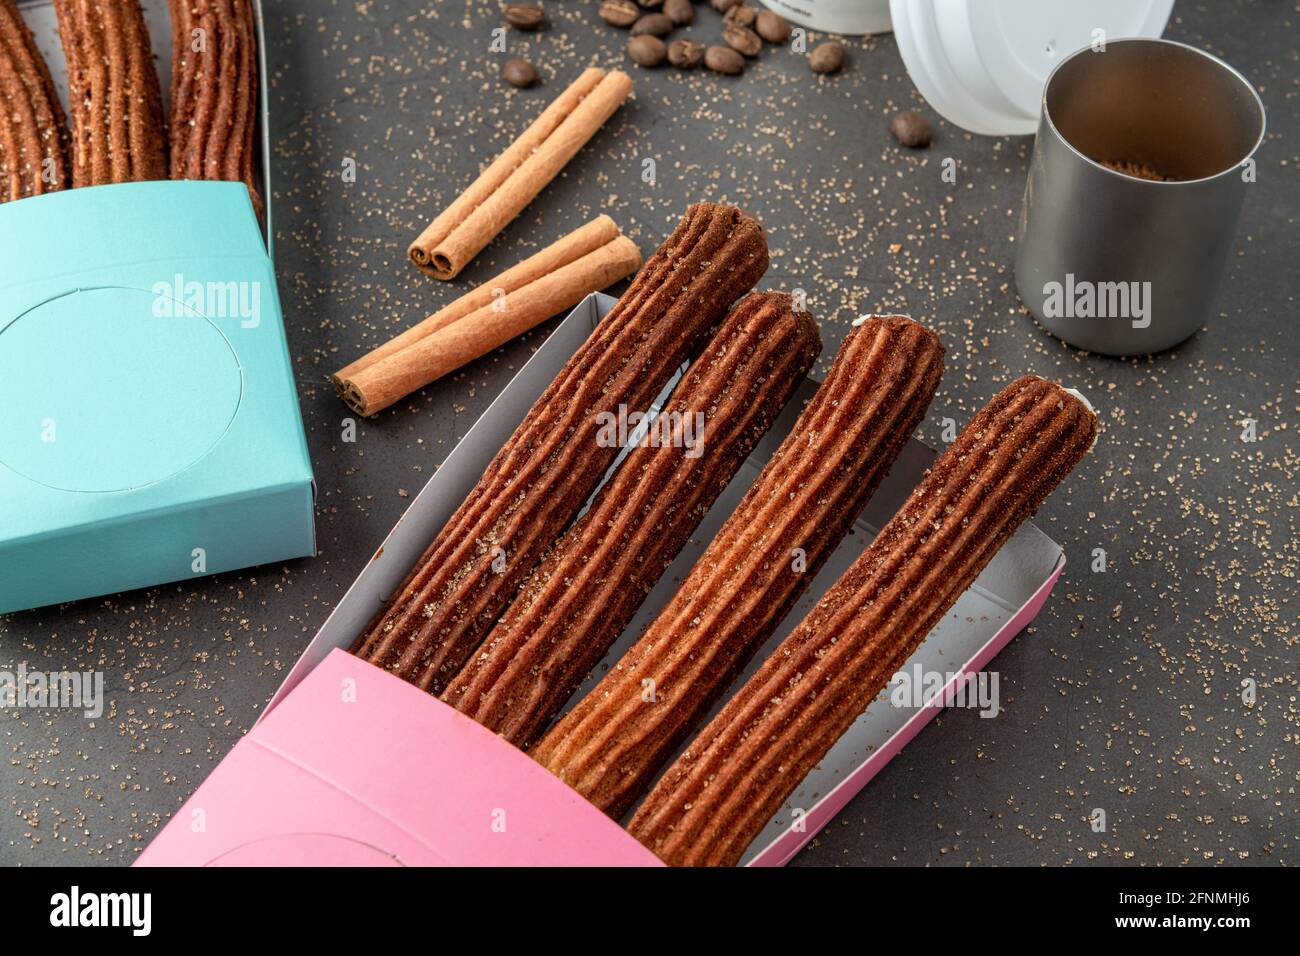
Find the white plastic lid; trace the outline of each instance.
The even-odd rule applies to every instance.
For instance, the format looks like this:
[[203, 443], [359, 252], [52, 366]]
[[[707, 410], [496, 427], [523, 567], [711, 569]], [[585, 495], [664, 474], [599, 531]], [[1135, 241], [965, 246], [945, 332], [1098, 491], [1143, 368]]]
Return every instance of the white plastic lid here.
[[1159, 38], [1169, 18], [1174, 0], [1009, 0], [890, 0], [893, 30], [910, 77], [932, 107], [946, 119], [971, 132], [989, 135], [1024, 135], [1036, 132], [1043, 88], [1050, 73], [1063, 58], [1097, 41], [1134, 37]]

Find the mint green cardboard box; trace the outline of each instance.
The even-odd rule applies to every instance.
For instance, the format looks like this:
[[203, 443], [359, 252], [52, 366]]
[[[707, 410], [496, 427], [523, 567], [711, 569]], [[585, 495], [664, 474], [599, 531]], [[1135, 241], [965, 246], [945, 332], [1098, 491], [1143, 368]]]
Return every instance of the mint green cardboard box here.
[[[314, 554], [314, 487], [268, 244], [241, 183], [148, 182], [75, 189], [0, 204], [0, 613], [41, 606]], [[61, 86], [64, 72], [48, 3], [22, 7]], [[145, 7], [166, 90], [170, 33], [162, 0], [146, 0]], [[265, 85], [263, 81], [259, 149], [270, 217]]]
[[245, 188], [239, 183], [149, 182], [71, 190], [0, 205], [0, 572], [0, 613], [313, 554], [313, 482], [270, 259]]

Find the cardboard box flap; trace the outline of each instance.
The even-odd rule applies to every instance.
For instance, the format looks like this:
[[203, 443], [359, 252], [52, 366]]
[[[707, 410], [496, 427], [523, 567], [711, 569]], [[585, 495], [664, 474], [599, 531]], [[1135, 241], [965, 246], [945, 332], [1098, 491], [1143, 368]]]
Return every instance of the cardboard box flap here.
[[86, 271], [138, 267], [129, 271], [166, 281], [175, 279], [167, 264], [249, 257], [265, 261], [269, 256], [247, 190], [242, 183], [198, 181], [159, 181], [124, 183], [64, 190], [1, 205], [0, 245], [6, 265], [0, 287], [9, 293], [33, 282], [64, 278], [67, 289], [83, 285]]
[[[259, 723], [212, 775], [222, 788], [236, 788], [248, 812], [231, 813], [223, 790], [202, 801], [205, 811], [201, 829], [182, 813], [168, 825], [168, 841], [155, 841], [139, 860], [142, 865], [206, 862], [272, 865], [330, 864], [555, 865], [663, 865], [614, 822], [513, 746], [424, 692], [344, 652], [334, 650], [275, 712]], [[281, 820], [278, 805], [295, 807], [290, 818]]]

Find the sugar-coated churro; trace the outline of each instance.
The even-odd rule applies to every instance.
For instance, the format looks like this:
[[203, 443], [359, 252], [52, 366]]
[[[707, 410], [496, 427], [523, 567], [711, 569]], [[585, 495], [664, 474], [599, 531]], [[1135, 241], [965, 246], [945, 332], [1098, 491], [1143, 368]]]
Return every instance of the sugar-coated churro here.
[[242, 181], [246, 186], [256, 212], [260, 215], [264, 203], [255, 181], [253, 148], [258, 116], [258, 67], [254, 15], [251, 0], [169, 0], [172, 28], [173, 66], [170, 102], [170, 177], [176, 179]]
[[166, 179], [166, 147], [160, 89], [147, 30], [138, 0], [54, 0], [60, 36], [67, 60], [72, 137], [71, 154], [74, 186], [81, 187], [133, 181]]
[[[586, 513], [557, 543], [442, 698], [523, 749], [529, 746], [626, 627], [639, 606], [792, 394], [820, 351], [820, 338], [813, 317], [793, 309], [790, 297], [780, 293], [753, 293], [736, 306], [675, 388], [652, 431], [660, 440], [634, 447]], [[674, 429], [665, 442], [663, 429]]]
[[850, 528], [925, 413], [941, 377], [943, 350], [936, 335], [907, 317], [870, 317], [849, 332], [827, 377], [773, 457], [668, 604], [607, 675], [541, 740], [533, 757], [610, 815], [620, 817], [652, 782], [655, 774], [782, 620]]
[[71, 187], [66, 120], [46, 62], [37, 49], [31, 32], [18, 10], [14, 0], [0, 0], [0, 203]]
[[549, 386], [399, 588], [394, 599], [358, 639], [353, 652], [437, 694], [479, 645], [545, 552], [573, 520], [612, 462], [618, 449], [602, 447], [597, 440], [599, 414], [620, 408], [646, 409], [677, 368], [698, 346], [731, 304], [755, 284], [767, 267], [767, 245], [761, 225], [734, 207], [703, 203], [691, 206], [677, 229], [642, 268], [624, 295]]
[[1096, 416], [1075, 394], [1039, 378], [1027, 375], [1001, 391], [967, 426], [876, 539], [666, 771], [634, 815], [628, 831], [668, 863], [680, 865], [730, 865], [739, 862], [745, 850], [807, 774], [860, 715], [1010, 536], [1079, 462], [1096, 437]]

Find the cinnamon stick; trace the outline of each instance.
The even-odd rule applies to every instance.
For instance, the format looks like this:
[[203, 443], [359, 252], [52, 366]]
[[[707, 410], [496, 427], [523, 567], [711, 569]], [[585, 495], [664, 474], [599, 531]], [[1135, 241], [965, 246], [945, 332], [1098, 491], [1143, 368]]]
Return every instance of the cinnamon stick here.
[[423, 231], [407, 250], [415, 266], [438, 279], [449, 280], [459, 273], [559, 172], [627, 98], [633, 85], [624, 72], [590, 68], [582, 73], [477, 179]]
[[523, 261], [455, 300], [416, 325], [379, 346], [333, 375], [332, 379], [336, 385], [432, 333], [492, 302], [493, 298], [502, 294], [506, 295], [603, 246], [620, 235], [620, 229], [609, 216], [602, 214]]
[[[540, 268], [579, 251], [608, 228], [598, 221], [570, 235], [553, 246], [510, 270], [466, 296], [472, 302], [462, 306], [460, 300], [397, 338], [408, 340], [397, 348], [380, 347], [378, 358], [369, 356], [336, 374], [333, 381], [341, 398], [358, 414], [371, 417], [403, 397], [496, 348], [551, 317], [573, 307], [591, 292], [600, 290], [636, 272], [643, 260], [634, 242], [615, 231], [613, 238], [546, 272]], [[467, 308], [471, 310], [458, 318], [455, 314]]]

